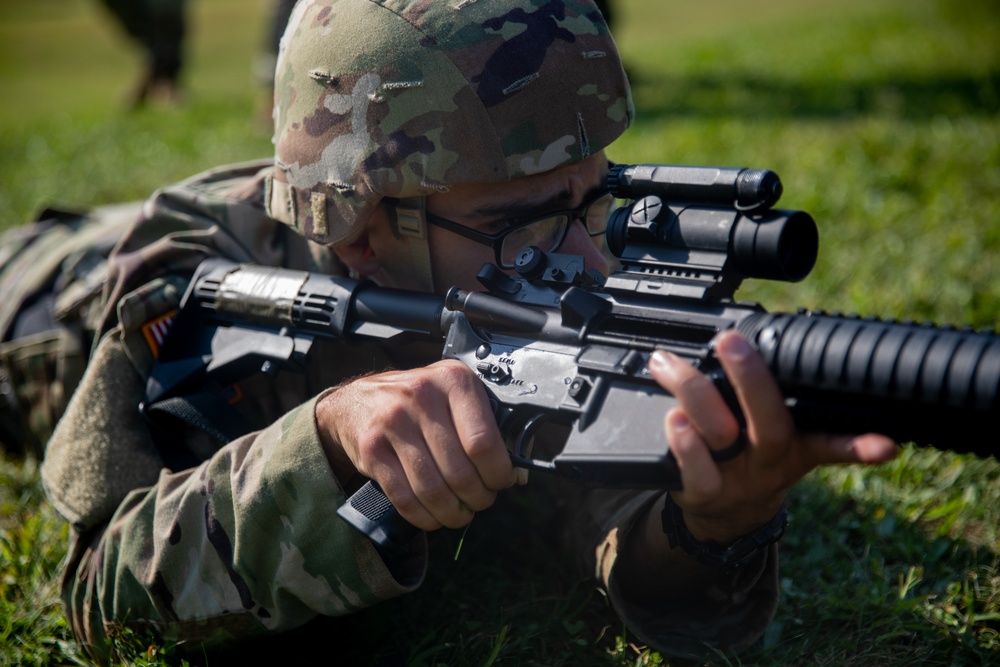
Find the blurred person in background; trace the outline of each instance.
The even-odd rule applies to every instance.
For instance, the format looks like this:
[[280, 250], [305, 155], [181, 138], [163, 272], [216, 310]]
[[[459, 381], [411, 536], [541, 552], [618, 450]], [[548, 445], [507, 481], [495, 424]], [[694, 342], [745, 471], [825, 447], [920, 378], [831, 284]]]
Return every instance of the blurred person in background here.
[[177, 103], [180, 98], [180, 80], [184, 65], [184, 51], [187, 28], [186, 13], [186, 0], [101, 0], [132, 40], [143, 51], [145, 62], [140, 79], [128, 96], [128, 105], [132, 108], [138, 108], [149, 102]]

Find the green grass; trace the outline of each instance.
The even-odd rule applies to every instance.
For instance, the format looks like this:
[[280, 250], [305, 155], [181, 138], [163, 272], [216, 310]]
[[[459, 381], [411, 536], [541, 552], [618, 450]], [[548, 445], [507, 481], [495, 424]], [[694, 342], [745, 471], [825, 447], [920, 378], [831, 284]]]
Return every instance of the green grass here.
[[[812, 274], [800, 284], [747, 284], [740, 295], [774, 311], [805, 307], [995, 328], [1000, 307], [1000, 117], [1000, 3], [968, 0], [840, 0], [744, 2], [733, 0], [622, 0], [616, 33], [635, 86], [638, 122], [609, 152], [619, 161], [738, 165], [773, 168], [785, 181], [784, 206], [809, 210], [821, 228], [820, 257]], [[984, 665], [1000, 663], [1000, 465], [991, 461], [907, 448], [897, 461], [874, 470], [847, 468], [816, 472], [794, 490], [792, 524], [783, 544], [782, 606], [760, 645], [731, 662], [742, 665]], [[269, 134], [259, 121], [260, 91], [250, 72], [262, 29], [261, 5], [238, 0], [197, 1], [185, 105], [125, 114], [120, 104], [138, 71], [134, 55], [93, 2], [81, 0], [0, 1], [0, 229], [24, 221], [44, 203], [84, 206], [143, 197], [156, 187], [213, 165], [270, 154]], [[456, 560], [457, 534], [440, 534], [428, 583], [418, 594], [340, 621], [321, 621], [276, 645], [251, 647], [244, 655], [260, 660], [318, 642], [325, 663], [440, 665], [681, 665], [646, 651], [618, 622], [602, 596], [551, 549], [547, 525], [514, 523], [516, 494], [476, 519]], [[32, 464], [6, 460], [0, 466], [0, 664], [66, 664], [81, 661], [58, 611], [57, 576], [66, 531], [45, 501]], [[116, 637], [123, 663], [177, 663], [172, 647], [151, 647], [140, 637]], [[240, 655], [192, 659], [196, 664], [230, 664]]]
[[261, 108], [267, 95], [252, 71], [263, 36], [263, 4], [223, 0], [193, 2], [185, 84], [186, 103], [180, 109], [154, 105], [138, 113], [127, 113], [124, 101], [140, 73], [139, 54], [107, 18], [100, 3], [84, 0], [35, 0], [29, 4], [0, 0], [0, 123], [0, 229], [30, 219], [41, 207], [54, 203], [74, 208], [144, 198], [158, 187], [216, 165], [268, 156], [273, 151]]

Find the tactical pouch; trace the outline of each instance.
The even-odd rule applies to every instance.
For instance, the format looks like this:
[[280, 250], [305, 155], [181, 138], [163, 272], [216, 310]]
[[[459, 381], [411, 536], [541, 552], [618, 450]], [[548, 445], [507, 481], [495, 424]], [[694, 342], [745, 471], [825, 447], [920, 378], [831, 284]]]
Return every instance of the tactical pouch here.
[[129, 226], [139, 217], [141, 204], [102, 208], [86, 214], [45, 209], [37, 222], [9, 230], [0, 236], [0, 362], [0, 450], [15, 455], [26, 455], [43, 458], [45, 444], [80, 380], [90, 355], [106, 274], [108, 255]]

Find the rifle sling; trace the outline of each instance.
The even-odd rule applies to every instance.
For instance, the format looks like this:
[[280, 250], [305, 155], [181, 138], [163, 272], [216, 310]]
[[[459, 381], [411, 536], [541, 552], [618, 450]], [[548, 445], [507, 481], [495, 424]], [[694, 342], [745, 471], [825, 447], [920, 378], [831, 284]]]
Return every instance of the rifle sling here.
[[205, 389], [188, 395], [171, 397], [144, 407], [143, 413], [155, 427], [154, 439], [167, 468], [175, 471], [193, 467], [202, 462], [191, 450], [179, 445], [184, 425], [193, 428], [205, 434], [221, 446], [241, 437], [252, 430], [246, 419], [229, 403], [226, 395], [209, 389]]

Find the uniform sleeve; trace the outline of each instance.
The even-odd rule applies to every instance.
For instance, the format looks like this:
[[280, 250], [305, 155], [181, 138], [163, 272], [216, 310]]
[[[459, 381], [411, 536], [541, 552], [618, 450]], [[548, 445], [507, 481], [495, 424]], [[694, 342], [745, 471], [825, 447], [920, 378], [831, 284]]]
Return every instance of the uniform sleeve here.
[[230, 443], [197, 468], [177, 473], [163, 472], [154, 486], [128, 494], [106, 528], [76, 534], [63, 584], [63, 594], [75, 635], [99, 658], [105, 650], [105, 637], [117, 626], [152, 632], [165, 639], [212, 644], [291, 629], [318, 615], [342, 615], [412, 590], [422, 581], [426, 566], [426, 546], [422, 537], [410, 558], [398, 561], [389, 569], [368, 541], [334, 515], [345, 497], [322, 451], [315, 423], [313, 398], [262, 431]]
[[748, 647], [761, 636], [776, 611], [778, 600], [778, 549], [773, 544], [745, 568], [733, 574], [722, 577], [700, 593], [697, 599], [684, 598], [668, 599], [653, 607], [635, 604], [624, 596], [617, 582], [616, 563], [620, 547], [625, 544], [635, 522], [658, 498], [661, 492], [653, 491], [639, 493], [601, 490], [589, 493], [586, 501], [588, 526], [583, 529], [597, 549], [584, 555], [585, 561], [607, 592], [612, 605], [627, 627], [645, 643], [666, 654], [691, 659], [700, 659], [721, 653], [736, 653]]

